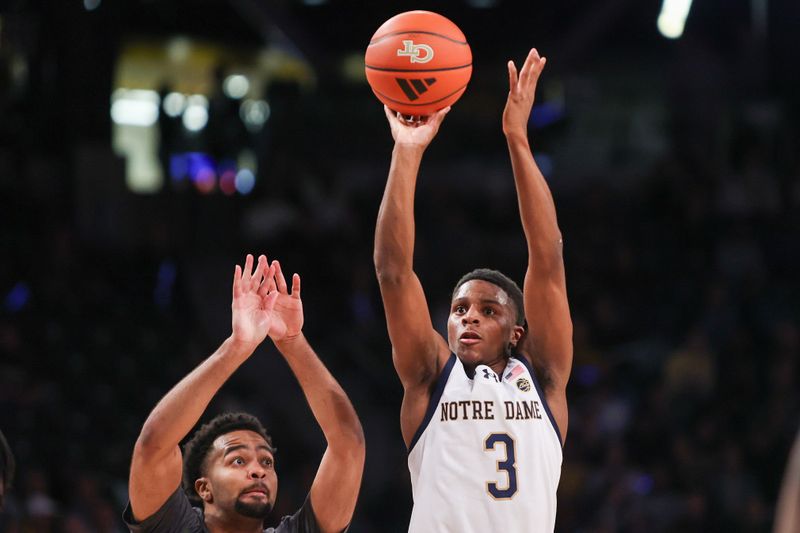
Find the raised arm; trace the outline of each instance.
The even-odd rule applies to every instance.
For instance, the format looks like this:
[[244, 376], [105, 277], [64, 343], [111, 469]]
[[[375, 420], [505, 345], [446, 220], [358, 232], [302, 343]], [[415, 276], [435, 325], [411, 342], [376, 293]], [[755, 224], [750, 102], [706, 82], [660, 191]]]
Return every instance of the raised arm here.
[[532, 49], [518, 75], [513, 62], [508, 63], [510, 91], [503, 116], [503, 130], [507, 140], [517, 192], [522, 224], [526, 238], [528, 251], [528, 263], [523, 288], [525, 313], [529, 328], [524, 348], [541, 377], [547, 399], [562, 435], [566, 435], [568, 418], [567, 413], [566, 388], [572, 364], [572, 325], [566, 291], [562, 236], [558, 226], [554, 202], [546, 181], [534, 160], [528, 141], [527, 126], [538, 80], [547, 59], [540, 57], [536, 49]]
[[374, 261], [384, 307], [389, 335], [392, 345], [394, 365], [405, 391], [401, 414], [401, 427], [404, 439], [408, 445], [422, 420], [427, 407], [430, 385], [437, 377], [449, 350], [443, 338], [434, 330], [427, 302], [420, 282], [413, 269], [413, 258], [415, 237], [414, 200], [417, 176], [424, 151], [436, 133], [449, 108], [445, 108], [431, 116], [424, 123], [410, 124], [397, 117], [395, 113], [385, 108], [395, 143], [387, 182], [378, 215], [375, 236]]
[[365, 458], [365, 442], [362, 428], [357, 415], [345, 392], [317, 356], [302, 333], [303, 315], [300, 293], [300, 277], [294, 273], [290, 294], [278, 262], [272, 262], [279, 296], [275, 306], [276, 322], [270, 331], [270, 335], [296, 377], [327, 442], [327, 447], [310, 490], [311, 503], [321, 531], [325, 533], [342, 532], [351, 521], [360, 488]]
[[141, 521], [154, 514], [180, 485], [182, 470], [182, 459], [179, 443], [194, 426], [217, 391], [236, 369], [248, 358], [265, 338], [270, 326], [272, 308], [278, 295], [274, 293], [267, 296], [263, 278], [271, 276], [272, 271], [263, 255], [259, 257], [257, 268], [252, 272], [253, 256], [248, 254], [243, 271], [239, 265], [235, 266], [232, 303], [232, 334], [215, 352], [170, 390], [155, 407], [146, 420], [134, 447], [129, 483], [129, 495], [134, 518]]

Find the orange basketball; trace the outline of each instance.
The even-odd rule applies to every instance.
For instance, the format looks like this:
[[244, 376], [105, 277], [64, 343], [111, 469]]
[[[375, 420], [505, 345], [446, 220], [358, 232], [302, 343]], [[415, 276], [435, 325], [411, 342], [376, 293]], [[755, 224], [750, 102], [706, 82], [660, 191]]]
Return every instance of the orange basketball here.
[[436, 13], [417, 10], [398, 14], [381, 25], [370, 40], [365, 57], [365, 68], [368, 81], [377, 98], [391, 109], [406, 115], [424, 116], [455, 103], [464, 92], [470, 79], [472, 70], [472, 57], [471, 50], [462, 31], [450, 20]]

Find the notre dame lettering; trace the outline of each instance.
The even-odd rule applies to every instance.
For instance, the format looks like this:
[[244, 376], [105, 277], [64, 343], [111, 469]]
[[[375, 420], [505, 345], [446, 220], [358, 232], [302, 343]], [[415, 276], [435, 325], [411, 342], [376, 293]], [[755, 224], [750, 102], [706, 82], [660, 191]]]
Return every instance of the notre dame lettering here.
[[463, 400], [459, 401], [442, 402], [440, 406], [440, 421], [469, 420], [493, 420], [497, 411], [507, 420], [538, 420], [542, 419], [540, 404], [537, 400], [525, 401], [503, 401], [503, 409], [497, 409], [494, 401]]

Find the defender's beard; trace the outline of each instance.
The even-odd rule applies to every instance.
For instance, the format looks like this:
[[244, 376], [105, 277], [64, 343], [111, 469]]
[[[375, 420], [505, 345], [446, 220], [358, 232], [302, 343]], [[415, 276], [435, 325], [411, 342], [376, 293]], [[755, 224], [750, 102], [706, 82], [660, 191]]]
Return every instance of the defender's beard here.
[[246, 503], [239, 499], [237, 499], [235, 503], [235, 511], [245, 517], [252, 518], [265, 519], [270, 513], [273, 506], [272, 502], [256, 503]]

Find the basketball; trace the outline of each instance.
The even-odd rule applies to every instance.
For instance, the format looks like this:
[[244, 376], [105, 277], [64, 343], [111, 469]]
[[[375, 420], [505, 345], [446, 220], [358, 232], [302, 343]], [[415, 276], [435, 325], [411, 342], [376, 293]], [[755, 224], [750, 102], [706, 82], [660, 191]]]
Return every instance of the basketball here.
[[405, 115], [424, 116], [455, 103], [464, 93], [472, 73], [472, 54], [463, 32], [453, 22], [441, 15], [427, 11], [416, 10], [398, 14], [381, 25], [371, 38], [365, 56], [365, 69], [368, 82], [377, 98], [391, 109]]

